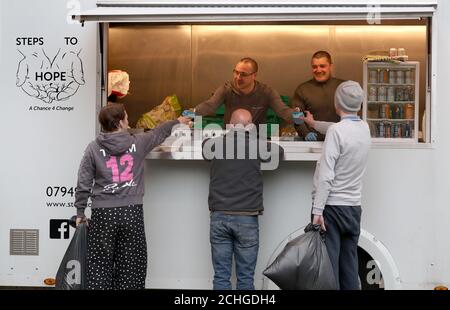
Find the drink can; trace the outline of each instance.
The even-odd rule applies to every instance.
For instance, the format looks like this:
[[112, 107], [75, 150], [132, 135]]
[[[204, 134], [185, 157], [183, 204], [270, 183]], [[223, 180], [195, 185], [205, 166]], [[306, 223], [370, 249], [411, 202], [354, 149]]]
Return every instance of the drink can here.
[[414, 87], [410, 86], [408, 86], [407, 89], [407, 100], [410, 101], [414, 101], [415, 99], [415, 92]]
[[405, 70], [405, 83], [408, 84], [413, 84], [412, 81], [412, 77], [411, 70], [407, 70], [406, 72]]
[[389, 70], [387, 69], [380, 69], [379, 74], [379, 81], [377, 82], [385, 84], [389, 82]]
[[395, 101], [404, 101], [404, 89], [402, 88], [396, 88], [395, 93]]
[[403, 97], [404, 101], [409, 101], [410, 99], [410, 88], [409, 90], [407, 86], [405, 89], [404, 87], [404, 93]]
[[378, 87], [378, 95], [377, 99], [382, 102], [386, 101], [386, 88], [385, 86], [382, 86]]
[[405, 126], [405, 130], [404, 135], [406, 138], [410, 138], [412, 136], [411, 133], [411, 127], [409, 123], [406, 123]]
[[405, 119], [413, 119], [414, 117], [414, 105], [410, 104], [406, 104], [405, 111]]
[[295, 111], [293, 113], [292, 111], [292, 116], [293, 120], [296, 125], [300, 125], [304, 123], [304, 121], [299, 117], [304, 116], [303, 112]]
[[393, 114], [392, 112], [392, 117], [393, 119], [397, 119], [401, 118], [400, 115], [400, 109], [399, 105], [393, 105], [392, 110]]
[[385, 104], [384, 107], [385, 113], [385, 117], [389, 119], [390, 118], [392, 118], [392, 116], [389, 104]]
[[404, 84], [405, 82], [405, 71], [401, 70], [397, 70], [397, 84]]
[[390, 138], [391, 136], [391, 123], [389, 122], [388, 121], [385, 125], [385, 136], [386, 138]]
[[377, 101], [377, 87], [375, 86], [370, 86], [369, 89], [369, 96], [368, 100], [371, 101]]
[[396, 84], [396, 71], [394, 70], [390, 70], [389, 73], [389, 83], [392, 84]]
[[378, 81], [377, 74], [378, 74], [376, 70], [370, 70], [369, 73], [369, 83], [377, 83]]
[[384, 137], [384, 126], [383, 122], [380, 122], [378, 126], [378, 137]]
[[391, 102], [395, 101], [395, 91], [394, 87], [388, 87], [387, 90], [387, 101]]
[[397, 138], [399, 136], [399, 132], [398, 127], [399, 129], [398, 123], [393, 123], [392, 130], [392, 134], [394, 138]]
[[379, 108], [379, 117], [382, 118], [386, 118], [385, 110], [384, 105], [380, 105]]
[[390, 70], [388, 69], [387, 69], [383, 71], [383, 83], [389, 83], [389, 74]]

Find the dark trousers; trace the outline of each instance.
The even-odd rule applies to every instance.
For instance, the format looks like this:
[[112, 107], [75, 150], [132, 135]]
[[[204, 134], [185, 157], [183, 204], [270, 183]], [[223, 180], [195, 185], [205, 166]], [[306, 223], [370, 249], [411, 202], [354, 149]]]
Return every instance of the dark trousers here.
[[360, 289], [360, 285], [358, 271], [358, 265], [357, 246], [360, 233], [361, 206], [336, 206], [326, 205], [323, 213], [326, 229], [325, 240], [326, 246], [334, 271], [338, 289], [345, 290], [356, 290]]
[[93, 208], [88, 235], [88, 289], [98, 289], [102, 290], [115, 289], [144, 289], [147, 269], [147, 249], [144, 225], [142, 204], [129, 206], [112, 208]]

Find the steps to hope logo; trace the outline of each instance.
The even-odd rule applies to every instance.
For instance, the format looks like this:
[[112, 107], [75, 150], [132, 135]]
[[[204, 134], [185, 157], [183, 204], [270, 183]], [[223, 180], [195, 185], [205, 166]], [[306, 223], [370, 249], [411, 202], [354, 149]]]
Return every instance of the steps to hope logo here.
[[[16, 74], [16, 86], [21, 88], [27, 95], [41, 100], [46, 103], [51, 103], [54, 101], [63, 101], [68, 99], [74, 95], [78, 90], [80, 86], [85, 84], [83, 64], [81, 57], [81, 49], [77, 51], [59, 48], [55, 51], [51, 52], [49, 47], [44, 48], [45, 42], [43, 37], [33, 37], [29, 38], [16, 38], [16, 45], [21, 46], [19, 53], [23, 56], [19, 62]], [[74, 37], [65, 37], [65, 45], [72, 47], [78, 43], [78, 39]]]

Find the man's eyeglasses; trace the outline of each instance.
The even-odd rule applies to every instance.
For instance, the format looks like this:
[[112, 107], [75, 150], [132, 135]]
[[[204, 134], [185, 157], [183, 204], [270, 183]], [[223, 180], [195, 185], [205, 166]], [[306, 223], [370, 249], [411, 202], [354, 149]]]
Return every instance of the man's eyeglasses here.
[[247, 77], [255, 73], [255, 72], [248, 73], [246, 72], [238, 71], [234, 69], [233, 72], [234, 75], [243, 77]]

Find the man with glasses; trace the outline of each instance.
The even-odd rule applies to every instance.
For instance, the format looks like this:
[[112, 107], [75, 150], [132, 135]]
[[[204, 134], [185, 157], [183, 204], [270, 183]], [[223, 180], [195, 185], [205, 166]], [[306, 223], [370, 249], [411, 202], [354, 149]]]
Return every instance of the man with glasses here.
[[204, 116], [209, 115], [215, 115], [217, 109], [223, 102], [225, 106], [224, 124], [228, 124], [231, 118], [231, 114], [238, 109], [245, 109], [251, 112], [254, 124], [257, 125], [266, 123], [266, 114], [269, 107], [280, 117], [287, 122], [292, 123], [292, 113], [294, 110], [283, 103], [278, 92], [263, 83], [256, 81], [256, 77], [258, 70], [258, 64], [254, 59], [247, 57], [241, 59], [236, 65], [233, 71], [233, 80], [226, 83], [218, 88], [209, 99], [199, 104], [195, 108], [195, 114]]
[[[313, 78], [299, 85], [295, 91], [291, 105], [292, 109], [298, 107], [302, 111], [307, 111], [313, 114], [316, 120], [330, 122], [339, 122], [340, 118], [336, 113], [334, 107], [334, 98], [336, 89], [344, 80], [332, 77], [333, 62], [329, 53], [325, 51], [318, 51], [312, 55], [311, 66]], [[303, 123], [299, 125], [296, 124], [295, 127], [300, 137], [307, 141], [323, 141], [326, 136]]]

